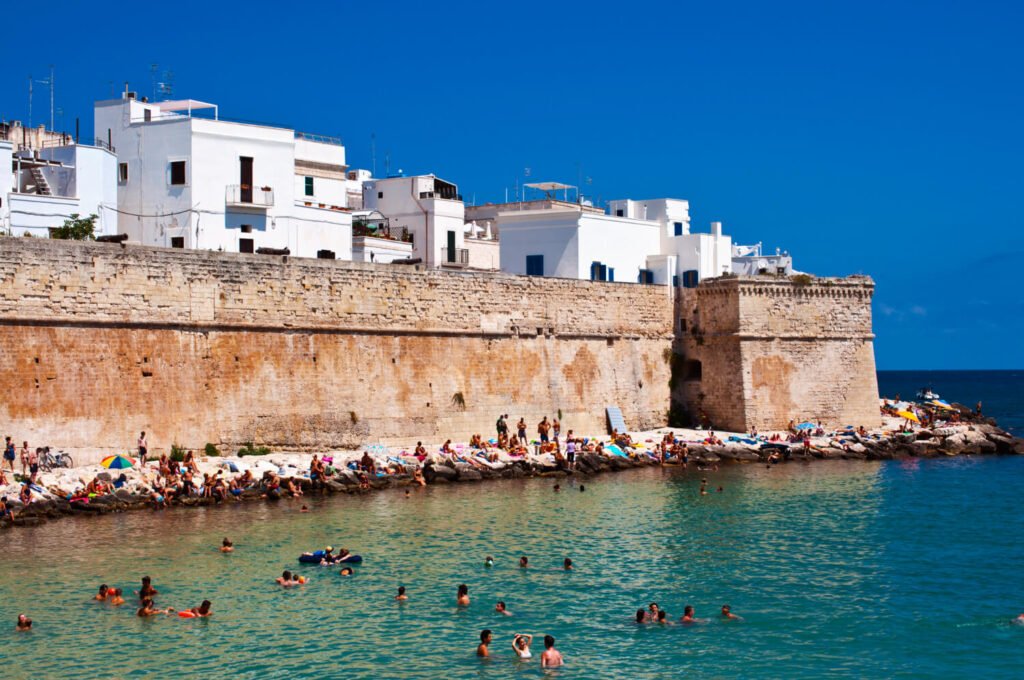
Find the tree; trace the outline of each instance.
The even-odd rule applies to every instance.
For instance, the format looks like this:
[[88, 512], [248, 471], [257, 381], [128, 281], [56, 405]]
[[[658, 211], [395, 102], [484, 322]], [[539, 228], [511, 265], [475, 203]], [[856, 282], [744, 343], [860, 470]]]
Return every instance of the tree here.
[[51, 230], [51, 238], [67, 240], [94, 240], [94, 236], [95, 222], [98, 217], [95, 213], [86, 218], [81, 218], [78, 213], [73, 213], [61, 226]]

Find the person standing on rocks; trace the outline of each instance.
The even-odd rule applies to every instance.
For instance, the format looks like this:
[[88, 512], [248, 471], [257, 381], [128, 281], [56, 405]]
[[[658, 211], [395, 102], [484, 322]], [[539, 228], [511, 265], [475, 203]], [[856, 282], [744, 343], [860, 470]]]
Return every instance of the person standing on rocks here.
[[549, 432], [551, 426], [546, 416], [544, 416], [542, 420], [538, 425], [538, 433], [541, 443], [545, 444], [549, 442]]
[[16, 458], [15, 445], [13, 444], [11, 436], [6, 437], [4, 452], [4, 460], [9, 467], [12, 475], [13, 476], [15, 472], [14, 462]]
[[524, 417], [521, 417], [518, 423], [517, 422], [518, 437], [520, 441], [525, 443], [526, 437], [526, 425]]
[[500, 442], [503, 435], [507, 436], [508, 432], [507, 418], [507, 414], [502, 414], [504, 415], [499, 415], [496, 425], [497, 436]]
[[145, 465], [148, 448], [148, 444], [145, 431], [142, 431], [137, 442], [139, 456], [141, 465]]

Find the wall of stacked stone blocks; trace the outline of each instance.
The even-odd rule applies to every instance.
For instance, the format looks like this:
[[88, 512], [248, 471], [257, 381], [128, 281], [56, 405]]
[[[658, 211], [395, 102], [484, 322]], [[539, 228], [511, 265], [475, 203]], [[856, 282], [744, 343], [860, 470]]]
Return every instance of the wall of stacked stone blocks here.
[[131, 448], [140, 430], [148, 431], [153, 448], [251, 442], [284, 448], [350, 447], [376, 441], [465, 440], [474, 432], [491, 435], [498, 413], [527, 417], [531, 432], [542, 416], [557, 416], [578, 432], [599, 433], [605, 430], [604, 406], [619, 405], [632, 428], [664, 425], [669, 403], [673, 302], [663, 287], [417, 270], [400, 266], [2, 237], [0, 249], [0, 420], [16, 439], [70, 448]]
[[714, 427], [743, 431], [755, 426], [762, 430], [784, 428], [791, 419], [841, 427], [847, 425], [874, 427], [880, 425], [871, 315], [872, 280], [866, 277], [795, 279], [757, 278], [723, 278], [705, 282], [695, 289], [680, 291], [677, 296], [677, 357], [673, 372], [673, 400], [696, 415], [703, 413]]

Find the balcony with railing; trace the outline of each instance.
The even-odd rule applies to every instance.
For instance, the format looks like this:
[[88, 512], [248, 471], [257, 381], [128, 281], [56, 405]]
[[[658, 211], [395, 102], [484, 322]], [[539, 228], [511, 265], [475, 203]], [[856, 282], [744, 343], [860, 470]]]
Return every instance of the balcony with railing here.
[[258, 210], [265, 210], [274, 206], [274, 194], [271, 187], [255, 187], [248, 185], [228, 185], [226, 189], [226, 206], [232, 208], [240, 208]]
[[449, 267], [464, 268], [469, 266], [469, 250], [464, 248], [453, 248], [441, 247], [441, 267]]

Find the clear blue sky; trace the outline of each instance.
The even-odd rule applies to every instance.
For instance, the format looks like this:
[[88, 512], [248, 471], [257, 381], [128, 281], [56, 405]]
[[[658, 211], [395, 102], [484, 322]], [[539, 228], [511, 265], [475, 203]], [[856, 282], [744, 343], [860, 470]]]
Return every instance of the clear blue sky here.
[[[125, 79], [143, 95], [151, 91], [150, 63], [174, 72], [175, 95], [217, 102], [223, 116], [272, 122], [344, 138], [352, 167], [370, 167], [370, 134], [376, 133], [378, 172], [389, 152], [392, 171], [433, 172], [458, 184], [467, 200], [500, 200], [528, 166], [533, 180], [577, 181], [580, 166], [595, 198], [679, 196], [690, 200], [695, 229], [719, 219], [736, 240], [789, 249], [802, 270], [824, 275], [868, 273], [878, 282], [875, 303], [876, 352], [880, 368], [1024, 368], [1022, 184], [1024, 177], [1024, 10], [1015, 3], [945, 2], [485, 3], [363, 3], [119, 3], [49, 2], [4, 41], [0, 77], [0, 117], [27, 118], [27, 76], [45, 77], [49, 63], [56, 64], [57, 100], [69, 130], [78, 115], [91, 131], [91, 103], [123, 88]], [[48, 118], [46, 87], [37, 86], [34, 119]]]

